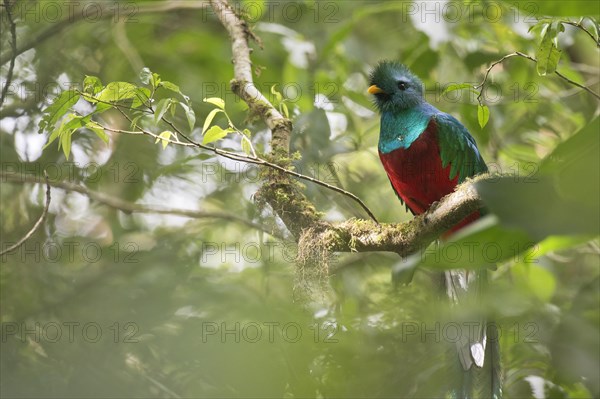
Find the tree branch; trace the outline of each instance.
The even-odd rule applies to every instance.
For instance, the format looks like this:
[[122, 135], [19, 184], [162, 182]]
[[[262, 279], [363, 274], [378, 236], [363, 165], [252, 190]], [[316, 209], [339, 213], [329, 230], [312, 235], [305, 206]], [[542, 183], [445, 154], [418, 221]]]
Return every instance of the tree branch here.
[[[219, 219], [236, 222], [247, 226], [251, 228], [265, 232], [281, 239], [280, 235], [265, 226], [259, 224], [231, 213], [223, 212], [198, 211], [164, 207], [142, 205], [133, 203], [98, 192], [81, 185], [64, 181], [57, 181], [45, 180], [48, 187], [52, 186], [57, 188], [82, 194], [96, 201], [112, 208], [117, 209], [128, 214], [134, 213], [157, 214], [164, 214], [182, 216], [197, 219], [207, 218], [210, 219]], [[19, 175], [12, 174], [0, 173], [0, 181], [5, 182], [34, 183], [43, 183], [43, 180], [36, 176], [23, 174]]]
[[[492, 63], [486, 70], [483, 81], [478, 85], [473, 88], [477, 89], [481, 89], [485, 84], [492, 69], [497, 65], [505, 61], [506, 59], [511, 58], [516, 56], [524, 58], [536, 63], [537, 63], [537, 59], [521, 52], [514, 52], [504, 56], [500, 59]], [[587, 87], [570, 79], [555, 69], [554, 73], [565, 81], [586, 91], [595, 97], [600, 100], [600, 95], [594, 92], [594, 91]], [[477, 97], [478, 102], [481, 104], [481, 98], [483, 94], [483, 90], [480, 90], [479, 94]]]
[[426, 213], [417, 216], [405, 223], [393, 224], [377, 224], [371, 221], [353, 219], [337, 224], [322, 223], [311, 230], [309, 240], [314, 245], [324, 246], [328, 251], [337, 252], [361, 252], [384, 251], [394, 252], [402, 256], [407, 256], [414, 253], [430, 244], [435, 239], [474, 212], [484, 206], [474, 187], [474, 182], [489, 179], [490, 175], [480, 175], [473, 179], [470, 179], [458, 186], [454, 192], [441, 199], [439, 203], [433, 205]]
[[[304, 231], [300, 245], [310, 245], [323, 248], [331, 252], [364, 252], [385, 251], [394, 252], [402, 256], [407, 256], [430, 244], [435, 239], [472, 213], [481, 208], [483, 204], [474, 187], [475, 182], [492, 178], [488, 175], [480, 175], [463, 183], [452, 193], [443, 198], [438, 204], [433, 206], [425, 213], [403, 223], [381, 224], [368, 220], [351, 219], [337, 224], [320, 221]], [[86, 195], [91, 199], [110, 207], [128, 213], [147, 213], [176, 215], [199, 219], [204, 218], [220, 219], [236, 222], [267, 233], [276, 237], [283, 238], [266, 227], [231, 213], [186, 210], [173, 208], [150, 206], [132, 203], [91, 190], [83, 186], [71, 182], [46, 180], [47, 190], [47, 198], [45, 211], [34, 227], [21, 241], [19, 245], [31, 236], [43, 221], [47, 214], [50, 198], [50, 186]], [[31, 175], [19, 175], [0, 173], [0, 181], [5, 182], [34, 183], [44, 183], [44, 179]], [[2, 254], [12, 251], [19, 246], [3, 251]]]
[[[4, 250], [0, 252], [0, 257], [4, 255], [14, 251], [22, 245], [36, 232], [45, 220], [47, 216], [50, 204], [51, 198], [51, 192], [49, 180], [47, 175], [45, 176], [46, 192], [46, 200], [44, 208], [42, 213], [40, 217], [34, 225], [29, 231], [26, 235], [17, 242]], [[43, 183], [40, 179], [38, 183]]]
[[[565, 20], [563, 20], [559, 22], [561, 22], [575, 27], [578, 28], [587, 34], [594, 42], [599, 49], [600, 47], [600, 40], [595, 37], [592, 33], [581, 24], [581, 20], [580, 22], [576, 22]], [[596, 23], [593, 19], [589, 18], [594, 25]]]

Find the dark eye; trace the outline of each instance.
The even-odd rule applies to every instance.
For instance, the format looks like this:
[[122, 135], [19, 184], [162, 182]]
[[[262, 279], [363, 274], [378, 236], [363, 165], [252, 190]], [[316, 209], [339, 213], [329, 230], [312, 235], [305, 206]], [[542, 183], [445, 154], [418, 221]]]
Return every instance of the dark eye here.
[[398, 88], [403, 91], [407, 89], [408, 86], [407, 83], [403, 81], [399, 81], [398, 84]]

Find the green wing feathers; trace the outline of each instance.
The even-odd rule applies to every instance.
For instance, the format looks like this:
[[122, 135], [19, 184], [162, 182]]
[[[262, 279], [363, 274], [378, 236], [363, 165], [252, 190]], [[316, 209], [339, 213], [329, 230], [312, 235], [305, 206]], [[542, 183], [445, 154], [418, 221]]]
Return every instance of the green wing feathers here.
[[487, 167], [480, 154], [475, 141], [466, 128], [456, 119], [450, 115], [441, 112], [433, 116], [437, 126], [440, 151], [440, 155], [443, 167], [451, 164], [450, 179], [454, 179], [458, 174], [458, 183], [462, 182], [467, 178], [482, 173], [487, 172]]

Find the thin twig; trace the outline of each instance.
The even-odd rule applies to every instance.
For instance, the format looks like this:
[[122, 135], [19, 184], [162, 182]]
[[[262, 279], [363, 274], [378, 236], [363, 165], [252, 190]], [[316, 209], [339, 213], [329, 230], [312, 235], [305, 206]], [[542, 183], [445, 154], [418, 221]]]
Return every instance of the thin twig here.
[[[27, 234], [16, 243], [7, 248], [0, 253], [0, 257], [16, 250], [28, 240], [39, 228], [45, 220], [47, 216], [49, 209], [51, 198], [51, 191], [50, 184], [47, 173], [44, 170], [46, 189], [46, 200], [45, 205], [43, 211], [41, 215], [37, 221]], [[40, 183], [43, 181], [39, 180], [38, 183]]]
[[11, 9], [10, 0], [4, 0], [4, 5], [8, 20], [10, 28], [11, 38], [10, 42], [12, 55], [10, 59], [10, 63], [5, 84], [2, 90], [0, 97], [0, 108], [3, 106], [8, 90], [12, 80], [15, 63], [17, 55], [16, 29], [16, 25], [13, 19]]
[[[517, 56], [520, 57], [525, 58], [537, 64], [537, 60], [535, 58], [521, 52], [515, 52], [504, 56], [500, 59], [492, 63], [486, 70], [483, 81], [478, 85], [474, 86], [474, 89], [482, 89], [485, 84], [492, 69], [497, 65], [509, 58]], [[596, 93], [589, 88], [570, 79], [555, 69], [554, 73], [565, 81], [586, 91], [595, 97], [600, 100], [600, 95]], [[477, 97], [478, 102], [481, 103], [481, 98], [483, 94], [483, 90], [480, 91]]]
[[559, 71], [555, 70], [555, 74], [563, 79], [569, 83], [578, 87], [586, 91], [600, 100], [600, 95], [596, 93], [587, 87], [570, 79], [561, 73]]
[[[588, 35], [593, 40], [597, 47], [600, 47], [600, 40], [599, 40], [587, 29], [579, 22], [575, 22], [563, 20], [559, 22], [566, 24], [576, 27], [580, 29]], [[592, 20], [592, 24], [596, 22]]]

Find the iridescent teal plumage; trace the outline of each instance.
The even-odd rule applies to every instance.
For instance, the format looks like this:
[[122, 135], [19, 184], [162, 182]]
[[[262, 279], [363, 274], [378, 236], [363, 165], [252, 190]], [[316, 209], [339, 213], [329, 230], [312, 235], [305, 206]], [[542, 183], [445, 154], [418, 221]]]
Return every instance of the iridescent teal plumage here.
[[[451, 180], [458, 174], [460, 183], [470, 176], [485, 172], [487, 168], [477, 148], [475, 141], [466, 128], [454, 117], [439, 110], [424, 100], [424, 87], [420, 79], [411, 72], [406, 66], [394, 61], [383, 61], [374, 70], [370, 78], [371, 83], [376, 85], [381, 91], [375, 95], [375, 104], [381, 112], [381, 126], [379, 144], [378, 148], [381, 153], [386, 154], [401, 148], [408, 149], [415, 140], [422, 134], [433, 119], [436, 126], [442, 164], [444, 169], [448, 164], [452, 165], [450, 175]], [[399, 88], [399, 84], [404, 85], [403, 89]]]

